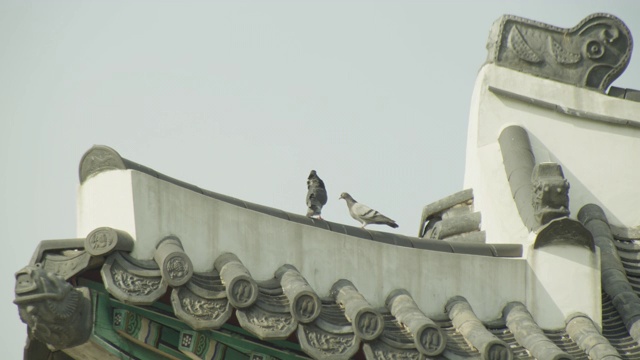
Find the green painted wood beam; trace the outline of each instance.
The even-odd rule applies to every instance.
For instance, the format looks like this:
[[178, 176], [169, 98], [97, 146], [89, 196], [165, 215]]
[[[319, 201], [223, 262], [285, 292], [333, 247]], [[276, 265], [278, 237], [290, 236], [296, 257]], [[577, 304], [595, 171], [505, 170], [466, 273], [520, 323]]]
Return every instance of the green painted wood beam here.
[[[137, 344], [119, 335], [113, 328], [113, 309], [122, 309], [135, 313], [167, 328], [163, 332], [163, 342], [169, 343], [178, 349], [179, 335], [182, 330], [194, 330], [174, 316], [172, 307], [166, 304], [157, 302], [149, 306], [138, 306], [126, 304], [111, 297], [101, 283], [79, 278], [77, 283], [90, 289], [94, 300], [95, 317], [94, 322], [94, 334], [98, 343], [123, 359], [158, 359], [158, 353]], [[274, 347], [264, 345], [265, 341], [258, 339], [240, 327], [225, 324], [221, 330], [203, 330], [198, 332], [213, 340], [226, 345], [228, 349], [225, 359], [235, 359], [239, 352], [248, 358], [250, 354], [255, 353], [267, 355], [277, 359], [287, 360], [308, 359], [308, 357], [294, 352], [301, 352], [299, 344], [281, 340], [269, 341]], [[179, 359], [189, 359], [186, 355], [167, 346], [161, 344], [158, 348], [171, 357]], [[117, 346], [123, 351], [118, 351]]]
[[[110, 300], [108, 294], [97, 291], [91, 291], [94, 308], [94, 327], [91, 341], [101, 346], [109, 352], [123, 359], [134, 359], [149, 360], [158, 358], [158, 353], [152, 351], [144, 347], [138, 345], [118, 334], [113, 327], [112, 307], [110, 305]], [[190, 360], [185, 354], [175, 352], [170, 354], [179, 360]]]

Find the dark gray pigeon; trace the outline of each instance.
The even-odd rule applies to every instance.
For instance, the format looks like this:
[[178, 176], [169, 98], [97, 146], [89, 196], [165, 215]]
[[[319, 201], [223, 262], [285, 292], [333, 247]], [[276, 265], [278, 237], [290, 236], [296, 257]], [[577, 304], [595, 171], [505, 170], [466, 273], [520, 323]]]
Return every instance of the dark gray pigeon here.
[[387, 225], [393, 228], [397, 228], [398, 224], [393, 220], [385, 216], [379, 212], [363, 204], [357, 202], [352, 196], [345, 192], [343, 192], [338, 199], [345, 199], [350, 213], [351, 217], [362, 223], [362, 228], [369, 224], [380, 224]]
[[328, 199], [326, 189], [324, 183], [318, 176], [315, 170], [312, 170], [309, 175], [307, 181], [307, 186], [308, 190], [306, 198], [306, 204], [308, 208], [307, 215], [308, 217], [317, 216], [322, 220], [321, 213], [322, 207], [326, 204]]

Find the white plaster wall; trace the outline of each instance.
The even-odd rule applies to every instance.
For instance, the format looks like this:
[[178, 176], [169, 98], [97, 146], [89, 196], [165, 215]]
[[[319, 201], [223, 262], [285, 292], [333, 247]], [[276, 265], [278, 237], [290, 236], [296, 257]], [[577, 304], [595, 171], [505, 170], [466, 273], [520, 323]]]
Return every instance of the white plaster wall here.
[[[526, 260], [451, 254], [401, 247], [370, 241], [288, 221], [219, 201], [135, 171], [113, 171], [97, 175], [80, 188], [79, 235], [83, 236], [98, 226], [110, 226], [130, 232], [137, 242], [132, 255], [141, 259], [152, 259], [156, 243], [169, 234], [180, 238], [197, 271], [212, 270], [215, 258], [225, 252], [234, 252], [258, 281], [272, 278], [278, 267], [286, 263], [296, 266], [320, 296], [328, 295], [331, 285], [340, 278], [350, 279], [374, 306], [383, 306], [388, 293], [397, 288], [405, 288], [410, 292], [422, 310], [429, 316], [443, 317], [445, 302], [454, 295], [461, 295], [467, 298], [480, 318], [487, 321], [500, 317], [502, 308], [509, 301], [525, 301]], [[117, 196], [107, 196], [117, 191], [121, 193]]]
[[536, 162], [553, 161], [562, 165], [565, 176], [570, 182], [570, 209], [574, 218], [579, 210], [586, 203], [596, 203], [603, 208], [610, 222], [615, 225], [635, 228], [640, 226], [640, 214], [637, 210], [638, 197], [637, 186], [640, 181], [640, 168], [637, 164], [640, 151], [640, 128], [620, 125], [566, 115], [555, 111], [494, 94], [488, 90], [490, 86], [585, 113], [591, 113], [614, 118], [640, 122], [640, 103], [614, 98], [597, 92], [527, 75], [516, 71], [487, 64], [479, 72], [472, 100], [468, 132], [464, 188], [474, 188], [475, 205], [483, 214], [482, 228], [487, 231], [487, 241], [501, 243], [527, 243], [527, 231], [520, 219], [512, 197], [504, 170], [502, 156], [497, 140], [503, 128], [512, 125], [523, 126], [529, 134]]
[[91, 177], [80, 186], [77, 193], [77, 236], [81, 238], [86, 237], [90, 232], [99, 227], [105, 226], [123, 230], [135, 237], [136, 227], [131, 179], [131, 171], [114, 170]]
[[545, 329], [551, 329], [564, 328], [564, 321], [568, 316], [577, 312], [585, 313], [601, 327], [602, 310], [601, 303], [600, 257], [599, 250], [595, 253], [583, 247], [564, 245], [552, 245], [535, 250], [530, 250], [528, 259], [529, 267], [527, 273], [527, 298], [526, 305], [539, 326]]

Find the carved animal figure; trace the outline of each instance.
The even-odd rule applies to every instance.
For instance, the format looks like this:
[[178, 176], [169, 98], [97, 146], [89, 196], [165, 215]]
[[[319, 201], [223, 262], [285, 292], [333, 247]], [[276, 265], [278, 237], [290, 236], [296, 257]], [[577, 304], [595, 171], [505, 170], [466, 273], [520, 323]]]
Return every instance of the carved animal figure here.
[[82, 344], [87, 341], [91, 333], [91, 304], [88, 289], [84, 289], [84, 293], [80, 290], [74, 288], [62, 278], [35, 265], [29, 265], [16, 273], [16, 285], [15, 289], [16, 297], [14, 302], [17, 306], [21, 320], [28, 325], [30, 335], [47, 344], [50, 349], [58, 350]]
[[393, 220], [373, 209], [363, 204], [357, 202], [352, 196], [345, 192], [340, 195], [339, 199], [345, 199], [351, 217], [362, 223], [362, 228], [369, 224], [378, 224], [387, 225], [393, 228], [397, 228], [398, 224]]
[[318, 218], [322, 220], [321, 214], [322, 208], [327, 202], [328, 199], [326, 189], [324, 183], [317, 174], [315, 170], [311, 170], [307, 180], [307, 185], [308, 191], [306, 197], [306, 203], [308, 210], [306, 215], [309, 217], [317, 216]]

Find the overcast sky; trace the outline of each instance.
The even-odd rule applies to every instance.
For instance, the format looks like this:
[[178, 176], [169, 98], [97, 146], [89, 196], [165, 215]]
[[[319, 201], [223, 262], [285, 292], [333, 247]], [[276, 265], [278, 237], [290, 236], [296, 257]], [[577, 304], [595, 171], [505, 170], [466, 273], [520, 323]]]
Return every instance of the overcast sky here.
[[[619, 16], [640, 39], [640, 1], [452, 1], [432, 2], [408, 1], [282, 2], [128, 1], [26, 1], [0, 0], [0, 191], [2, 201], [0, 219], [5, 251], [0, 267], [0, 317], [5, 323], [0, 342], [4, 359], [21, 359], [26, 330], [13, 303], [14, 272], [26, 265], [40, 240], [75, 237], [78, 166], [81, 155], [94, 144], [110, 145], [124, 157], [203, 188], [295, 213], [305, 214], [306, 176], [315, 168], [327, 185], [330, 199], [322, 214], [328, 220], [357, 226], [338, 197], [343, 190], [397, 221], [400, 228], [371, 227], [416, 236], [423, 206], [462, 189], [467, 119], [472, 89], [477, 72], [486, 58], [485, 44], [491, 23], [503, 14], [513, 14], [563, 27], [571, 27], [593, 12], [607, 12]], [[634, 55], [626, 72], [613, 85], [640, 89], [640, 60]]]

